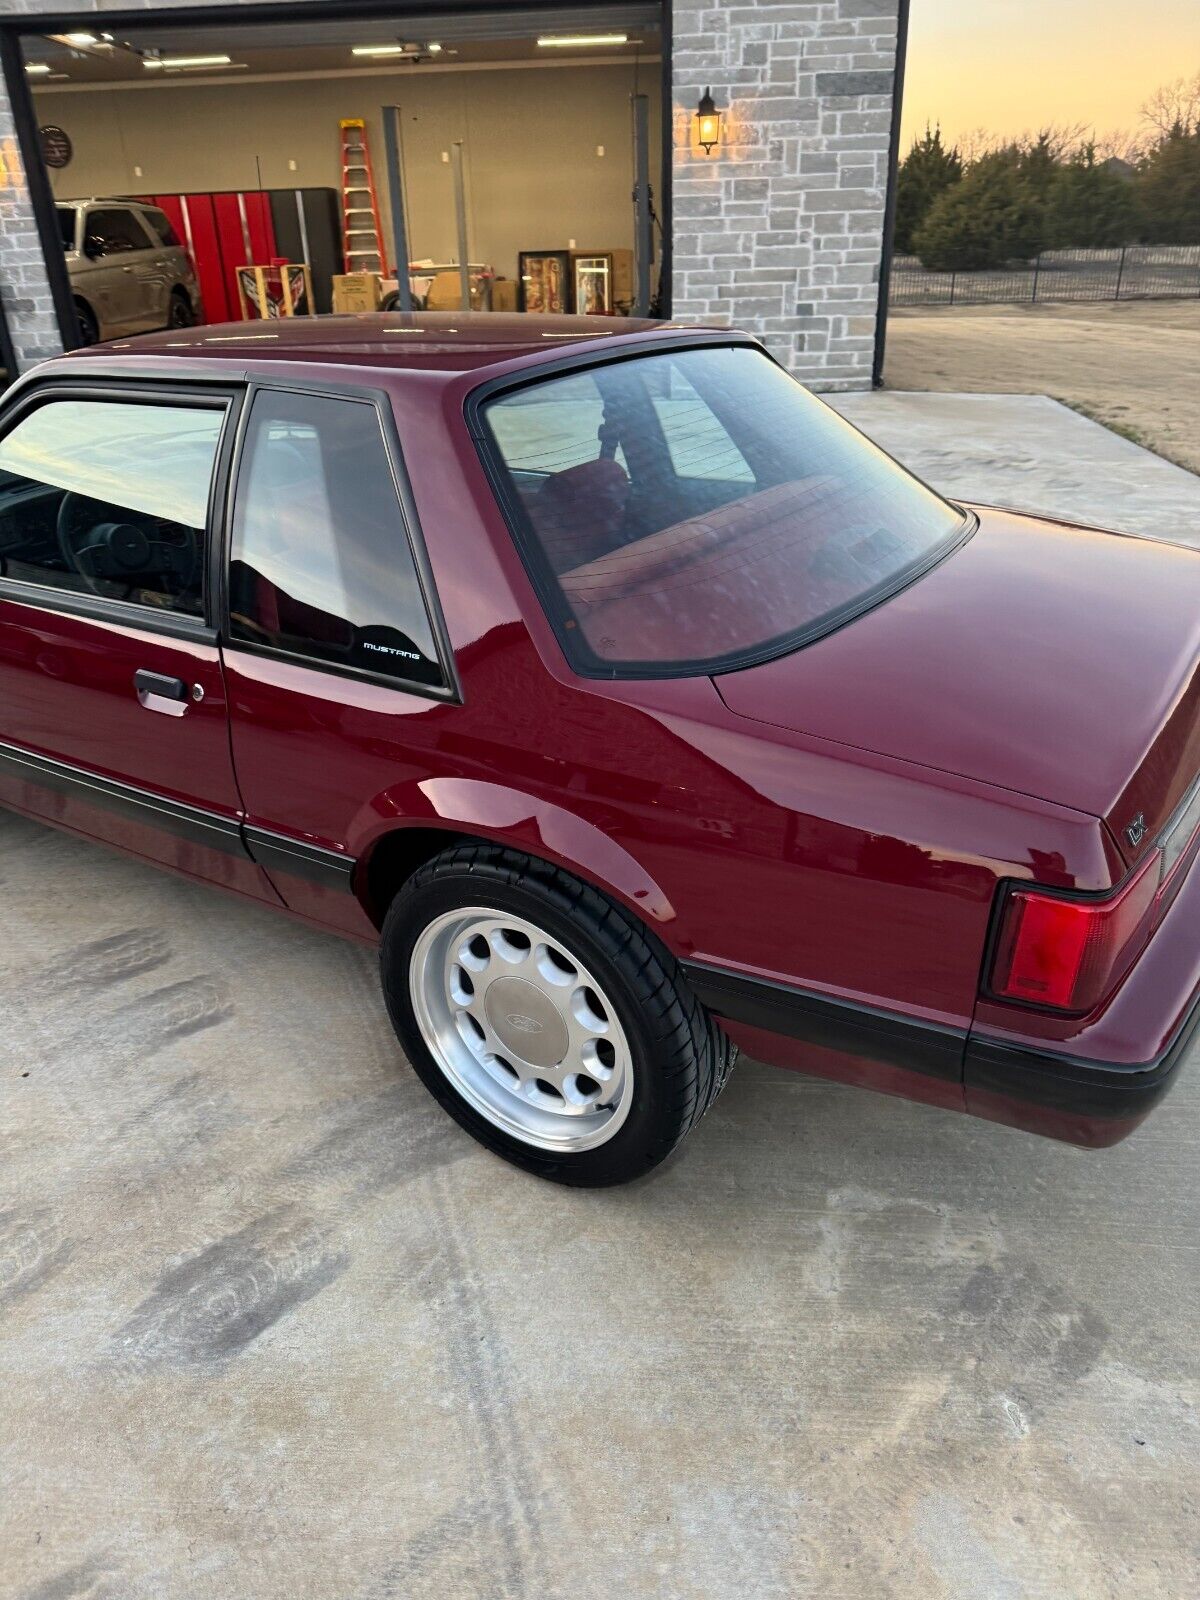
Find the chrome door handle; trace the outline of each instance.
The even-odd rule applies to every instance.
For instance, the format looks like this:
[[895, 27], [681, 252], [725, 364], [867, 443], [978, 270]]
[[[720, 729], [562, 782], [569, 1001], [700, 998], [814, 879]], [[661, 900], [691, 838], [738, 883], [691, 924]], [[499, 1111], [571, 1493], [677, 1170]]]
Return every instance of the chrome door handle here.
[[145, 709], [176, 717], [183, 716], [187, 709], [188, 688], [184, 680], [145, 669], [139, 669], [134, 676], [134, 685], [140, 705]]

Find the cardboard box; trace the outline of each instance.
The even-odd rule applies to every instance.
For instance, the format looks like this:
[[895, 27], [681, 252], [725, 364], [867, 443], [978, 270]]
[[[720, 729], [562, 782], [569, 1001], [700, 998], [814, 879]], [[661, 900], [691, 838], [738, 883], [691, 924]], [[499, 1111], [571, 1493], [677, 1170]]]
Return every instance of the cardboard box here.
[[360, 272], [333, 276], [331, 280], [332, 292], [332, 309], [334, 313], [368, 313], [379, 311], [381, 299], [380, 275], [373, 273]]
[[492, 310], [499, 312], [515, 312], [518, 308], [518, 282], [514, 279], [498, 279], [493, 282], [492, 289]]
[[[433, 277], [426, 300], [426, 309], [432, 311], [462, 310], [461, 278], [458, 268], [437, 272]], [[470, 285], [470, 310], [490, 310], [487, 285], [490, 280], [484, 280], [472, 273]]]

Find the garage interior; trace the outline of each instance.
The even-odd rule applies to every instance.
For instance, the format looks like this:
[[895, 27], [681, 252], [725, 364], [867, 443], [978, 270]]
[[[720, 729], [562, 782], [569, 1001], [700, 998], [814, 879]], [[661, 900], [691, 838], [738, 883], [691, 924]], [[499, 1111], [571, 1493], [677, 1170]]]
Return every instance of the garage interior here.
[[[286, 276], [302, 312], [403, 307], [405, 286], [415, 308], [460, 310], [465, 302], [460, 243], [465, 234], [470, 306], [480, 310], [658, 312], [663, 172], [662, 13], [656, 4], [555, 11], [461, 12], [290, 23], [264, 19], [179, 27], [152, 21], [106, 33], [101, 16], [64, 33], [24, 36], [24, 60], [49, 181], [56, 201], [116, 196], [150, 201], [165, 213], [196, 264], [207, 322], [287, 313]], [[311, 288], [279, 270], [284, 261], [309, 265]], [[407, 284], [395, 273], [398, 244], [411, 264]], [[393, 194], [400, 194], [401, 236], [394, 228]], [[237, 269], [264, 268], [257, 282]]]

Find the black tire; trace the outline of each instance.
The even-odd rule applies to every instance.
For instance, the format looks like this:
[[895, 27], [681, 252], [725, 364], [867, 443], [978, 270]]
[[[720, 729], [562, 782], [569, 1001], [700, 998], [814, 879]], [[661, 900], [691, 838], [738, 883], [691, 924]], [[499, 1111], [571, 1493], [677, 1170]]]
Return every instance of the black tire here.
[[168, 315], [167, 328], [172, 329], [190, 328], [195, 324], [195, 315], [188, 295], [181, 289], [174, 289], [171, 294]]
[[[395, 897], [384, 920], [381, 949], [382, 982], [391, 1022], [414, 1070], [441, 1105], [486, 1148], [542, 1178], [580, 1187], [611, 1186], [644, 1175], [667, 1157], [699, 1121], [724, 1086], [738, 1052], [690, 990], [675, 959], [648, 931], [602, 894], [555, 867], [512, 850], [485, 844], [462, 844], [450, 848], [418, 870]], [[440, 1068], [421, 1035], [410, 996], [409, 973], [413, 951], [426, 925], [446, 912], [480, 904], [536, 922], [594, 973], [613, 1001], [630, 1046], [634, 1072], [633, 1098], [625, 1122], [606, 1143], [577, 1153], [559, 1154], [538, 1149], [496, 1127], [463, 1097]]]
[[97, 319], [91, 308], [81, 301], [75, 300], [75, 309], [81, 346], [91, 346], [100, 341], [100, 333]]

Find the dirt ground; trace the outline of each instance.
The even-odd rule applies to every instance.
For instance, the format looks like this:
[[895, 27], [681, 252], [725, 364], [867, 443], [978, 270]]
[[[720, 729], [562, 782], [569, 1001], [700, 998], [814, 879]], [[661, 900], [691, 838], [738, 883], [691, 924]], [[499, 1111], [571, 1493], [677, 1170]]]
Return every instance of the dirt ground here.
[[947, 308], [897, 308], [889, 314], [885, 385], [894, 390], [981, 391], [1049, 394], [1183, 466], [1200, 474], [1200, 301], [1136, 302]]

